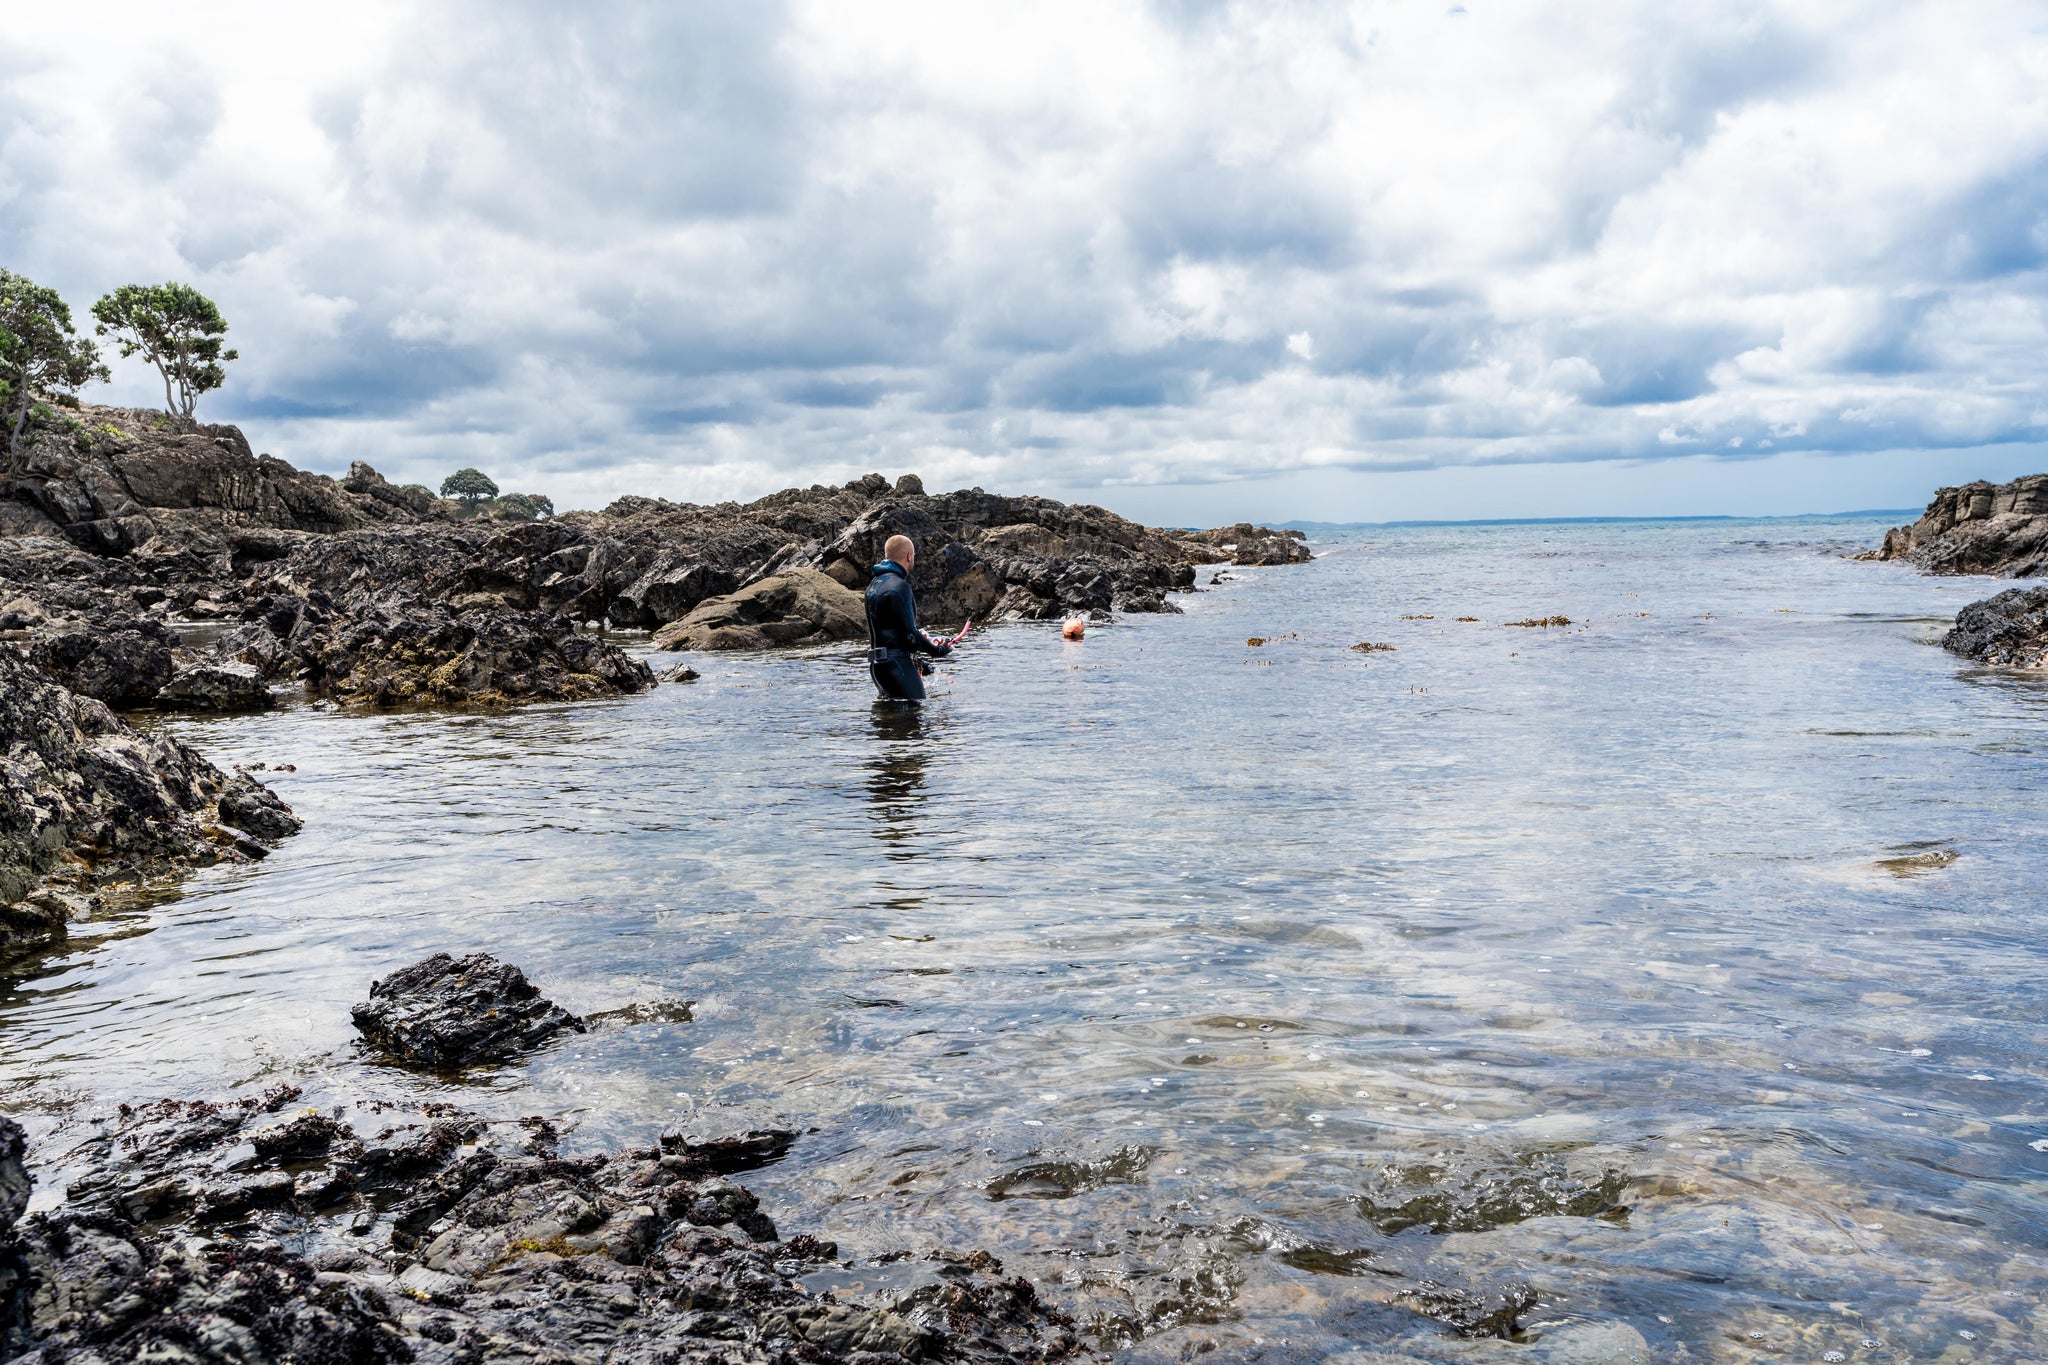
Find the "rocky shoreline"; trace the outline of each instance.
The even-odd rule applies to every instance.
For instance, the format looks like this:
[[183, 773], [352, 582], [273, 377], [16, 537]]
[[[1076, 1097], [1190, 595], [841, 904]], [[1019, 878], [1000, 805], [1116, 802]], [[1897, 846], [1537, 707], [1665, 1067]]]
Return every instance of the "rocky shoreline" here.
[[[494, 1120], [445, 1103], [398, 1104], [352, 1097], [314, 1109], [296, 1086], [278, 1085], [258, 1096], [118, 1106], [60, 1158], [65, 1186], [62, 1206], [24, 1218], [32, 1183], [21, 1129], [0, 1118], [0, 1358], [51, 1365], [143, 1360], [248, 1365], [294, 1362], [742, 1362], [871, 1365], [900, 1361], [1051, 1362], [1085, 1354], [1070, 1320], [984, 1251], [931, 1256], [930, 1272], [886, 1304], [845, 1303], [800, 1281], [839, 1259], [837, 1247], [805, 1234], [784, 1239], [755, 1196], [728, 1177], [781, 1158], [798, 1135], [743, 1108], [705, 1107], [687, 1115], [650, 1147], [565, 1157], [556, 1125], [541, 1116]], [[457, 960], [442, 953], [375, 983], [353, 1015], [366, 1047], [397, 1065], [433, 1072], [513, 1060], [582, 1023], [542, 996], [517, 969], [481, 953]]]
[[761, 649], [863, 638], [859, 595], [888, 535], [907, 532], [922, 546], [914, 580], [929, 623], [1174, 611], [1169, 594], [1193, 590], [1200, 563], [1293, 564], [1310, 558], [1299, 534], [1243, 525], [1205, 533], [1150, 529], [1098, 508], [967, 490], [930, 496], [915, 476], [788, 490], [751, 503], [697, 506], [636, 497], [546, 521], [493, 519], [416, 487], [397, 487], [360, 462], [337, 481], [254, 452], [240, 430], [144, 410], [81, 406], [39, 420], [0, 486], [0, 925], [0, 956], [62, 938], [65, 923], [97, 913], [99, 890], [217, 861], [258, 857], [297, 826], [287, 807], [250, 777], [224, 775], [182, 744], [135, 729], [115, 711], [255, 711], [291, 694], [352, 705], [478, 708], [627, 696], [658, 685], [653, 669], [618, 646], [614, 631], [652, 631], [657, 649]]
[[61, 1209], [21, 1218], [31, 1188], [20, 1128], [0, 1117], [0, 1357], [37, 1365], [146, 1361], [269, 1365], [274, 1362], [738, 1362], [880, 1365], [906, 1361], [1045, 1362], [1085, 1355], [1069, 1320], [985, 1251], [935, 1257], [923, 1282], [884, 1305], [844, 1303], [799, 1281], [838, 1259], [835, 1246], [804, 1235], [783, 1239], [752, 1193], [728, 1178], [760, 1160], [676, 1133], [649, 1148], [564, 1157], [547, 1119], [491, 1120], [446, 1104], [349, 1102], [304, 1109], [300, 1090], [281, 1085], [258, 1097], [123, 1105], [79, 1145]]
[[[1196, 589], [1196, 567], [1208, 563], [1293, 564], [1310, 558], [1300, 534], [1244, 525], [1200, 533], [1147, 528], [1102, 509], [970, 490], [928, 495], [915, 475], [785, 491], [750, 503], [699, 506], [638, 497], [540, 522], [479, 518], [420, 489], [395, 487], [363, 463], [335, 481], [253, 453], [241, 432], [141, 410], [84, 407], [32, 432], [12, 477], [0, 482], [0, 632], [67, 670], [66, 682], [115, 706], [247, 708], [269, 704], [263, 683], [351, 703], [491, 706], [627, 694], [655, 686], [655, 675], [589, 626], [658, 633], [661, 648], [745, 649], [860, 638], [861, 620], [847, 608], [890, 534], [909, 533], [922, 547], [914, 576], [922, 613], [932, 624], [1176, 610], [1169, 595]], [[224, 638], [188, 649], [168, 628], [218, 623]]]
[[247, 773], [226, 774], [177, 739], [138, 732], [100, 700], [72, 692], [12, 652], [0, 648], [0, 957], [63, 939], [70, 923], [100, 914], [107, 897], [194, 866], [256, 860], [301, 826], [284, 801]]
[[[1928, 573], [1947, 575], [1981, 574], [2028, 579], [2048, 573], [2048, 474], [2038, 474], [1997, 486], [1985, 481], [1939, 489], [1921, 517], [1911, 525], [1890, 529], [1879, 547], [1856, 557], [1875, 561], [1902, 560]], [[2048, 588], [2010, 590], [1964, 607], [1941, 643], [1947, 651], [1986, 665], [2036, 670], [2048, 667]]]

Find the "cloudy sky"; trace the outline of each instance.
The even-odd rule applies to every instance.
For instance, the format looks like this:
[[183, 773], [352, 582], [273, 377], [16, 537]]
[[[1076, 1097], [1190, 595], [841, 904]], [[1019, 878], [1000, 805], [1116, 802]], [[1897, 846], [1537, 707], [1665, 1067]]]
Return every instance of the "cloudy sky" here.
[[[573, 506], [636, 490], [701, 501], [915, 469], [931, 484], [1075, 495], [1160, 521], [1799, 511], [1918, 505], [1936, 484], [2048, 468], [2048, 11], [2038, 3], [1624, 3], [1237, 3], [1230, 0], [448, 4], [146, 4], [18, 7], [0, 33], [0, 264], [62, 289], [78, 310], [120, 282], [189, 279], [220, 302], [244, 357], [201, 415], [242, 423], [260, 448], [328, 473], [364, 458], [395, 478], [433, 482], [463, 463]], [[98, 401], [162, 401], [137, 360]]]

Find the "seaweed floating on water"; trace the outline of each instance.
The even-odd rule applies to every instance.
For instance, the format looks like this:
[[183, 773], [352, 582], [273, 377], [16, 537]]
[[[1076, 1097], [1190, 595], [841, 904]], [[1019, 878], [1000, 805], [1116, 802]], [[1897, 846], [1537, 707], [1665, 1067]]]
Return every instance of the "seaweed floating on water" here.
[[1349, 646], [1351, 652], [1369, 653], [1374, 652], [1394, 652], [1397, 647], [1391, 644], [1366, 641]]
[[1949, 866], [1955, 862], [1959, 856], [1953, 849], [1940, 848], [1926, 851], [1876, 860], [1876, 866], [1900, 878], [1913, 877]]
[[1533, 628], [1567, 627], [1574, 624], [1569, 617], [1562, 615], [1550, 616], [1503, 623], [1510, 627]]

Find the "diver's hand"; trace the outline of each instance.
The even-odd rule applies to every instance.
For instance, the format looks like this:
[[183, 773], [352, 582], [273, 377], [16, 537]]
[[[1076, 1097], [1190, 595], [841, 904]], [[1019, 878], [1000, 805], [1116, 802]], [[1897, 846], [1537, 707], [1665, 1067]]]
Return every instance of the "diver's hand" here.
[[932, 657], [942, 658], [947, 657], [952, 651], [952, 645], [944, 641], [930, 641]]

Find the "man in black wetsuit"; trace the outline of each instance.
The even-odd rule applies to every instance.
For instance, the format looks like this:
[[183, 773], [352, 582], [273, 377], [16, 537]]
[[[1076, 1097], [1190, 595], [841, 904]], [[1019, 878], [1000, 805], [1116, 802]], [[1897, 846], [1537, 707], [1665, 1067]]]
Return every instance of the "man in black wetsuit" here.
[[871, 677], [883, 697], [901, 701], [922, 701], [926, 695], [921, 677], [930, 669], [917, 655], [947, 656], [952, 645], [932, 639], [918, 627], [915, 600], [908, 577], [915, 560], [915, 545], [907, 536], [895, 535], [884, 544], [885, 560], [873, 568], [873, 576], [864, 596], [870, 640], [869, 663]]

